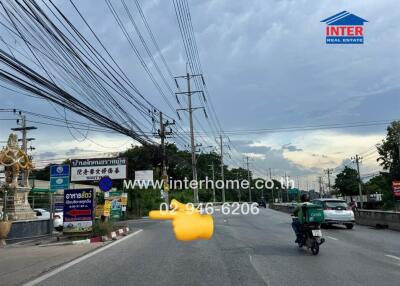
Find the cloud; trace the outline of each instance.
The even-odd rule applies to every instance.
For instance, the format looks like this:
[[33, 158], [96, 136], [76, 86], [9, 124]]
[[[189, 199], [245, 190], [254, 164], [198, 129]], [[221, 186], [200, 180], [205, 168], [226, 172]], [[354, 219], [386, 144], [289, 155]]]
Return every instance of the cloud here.
[[286, 150], [290, 152], [296, 152], [303, 151], [303, 149], [298, 148], [290, 143], [289, 143], [287, 144], [286, 144], [282, 146], [282, 150]]
[[[400, 7], [399, 0], [313, 1], [239, 0], [235, 1], [195, 0], [189, 2], [194, 29], [204, 74], [210, 96], [223, 130], [274, 128], [356, 122], [397, 118], [399, 103], [400, 58], [395, 47], [400, 41], [400, 34], [396, 24]], [[235, 161], [241, 163], [243, 154], [251, 154], [254, 158], [253, 166], [265, 175], [270, 168], [278, 174], [286, 172], [296, 175], [313, 176], [324, 169], [342, 165], [343, 160], [365, 150], [382, 139], [385, 134], [385, 125], [343, 129], [259, 134], [230, 138], [238, 151], [232, 151]], [[144, 71], [129, 44], [123, 35], [104, 2], [76, 1], [80, 10], [118, 63], [146, 98], [168, 115], [175, 116]], [[94, 152], [111, 152], [129, 147], [132, 141], [128, 138], [113, 134], [107, 135], [89, 132], [88, 139], [73, 130], [73, 135], [83, 142], [75, 141], [66, 129], [40, 125], [39, 129], [29, 133], [36, 138], [35, 145], [37, 152], [69, 155], [82, 154], [89, 156]], [[173, 75], [185, 74], [186, 57], [171, 1], [142, 1], [144, 12]], [[343, 10], [344, 5], [348, 11], [367, 19], [365, 42], [364, 46], [327, 46], [324, 42], [324, 25], [320, 20]], [[0, 88], [0, 99], [3, 108], [19, 108], [58, 117], [61, 108], [57, 111], [46, 101], [26, 97]], [[68, 2], [61, 1], [57, 4], [83, 34], [93, 39]], [[195, 130], [209, 132], [212, 126], [195, 112]], [[124, 13], [119, 13], [139, 48], [140, 42]], [[14, 123], [1, 122], [0, 133], [4, 141]], [[372, 171], [380, 167], [372, 160], [364, 162], [361, 167], [362, 172]], [[196, 136], [196, 142], [207, 141], [214, 142], [213, 134], [204, 139]], [[83, 120], [78, 116], [67, 112], [69, 119]], [[201, 106], [202, 102], [194, 96], [194, 106]], [[136, 17], [137, 13], [132, 3], [127, 3]], [[179, 122], [184, 128], [188, 126], [187, 119]], [[145, 62], [151, 61], [140, 48]], [[145, 39], [149, 40], [144, 28], [140, 26]], [[160, 57], [155, 57], [165, 73]], [[115, 2], [115, 7], [122, 10], [121, 3]], [[148, 67], [155, 74], [154, 65]], [[22, 40], [15, 45], [24, 46]], [[133, 115], [141, 119], [132, 109]], [[174, 82], [168, 78], [172, 87]]]
[[86, 150], [78, 147], [73, 147], [75, 148], [70, 149], [64, 153], [67, 155], [76, 155], [80, 153], [89, 152], [90, 152], [90, 150]]
[[52, 158], [57, 156], [57, 153], [56, 152], [46, 151], [48, 152], [44, 152], [38, 153], [34, 156], [40, 159], [47, 158]]

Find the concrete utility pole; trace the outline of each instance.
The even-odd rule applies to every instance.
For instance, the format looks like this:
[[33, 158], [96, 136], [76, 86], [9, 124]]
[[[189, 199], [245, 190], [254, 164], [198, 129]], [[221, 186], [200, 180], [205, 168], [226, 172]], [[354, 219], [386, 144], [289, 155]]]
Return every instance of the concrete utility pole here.
[[[21, 127], [13, 128], [10, 129], [13, 131], [21, 131], [22, 135], [22, 138], [18, 140], [21, 141], [21, 147], [23, 151], [27, 154], [28, 148], [28, 142], [31, 141], [35, 140], [35, 138], [28, 138], [27, 135], [27, 131], [37, 129], [37, 127], [33, 126], [27, 126], [27, 122], [25, 114], [24, 116], [19, 110], [18, 114], [21, 118]], [[21, 171], [21, 175], [22, 183], [26, 181], [27, 172], [23, 171], [22, 173]], [[31, 151], [35, 149], [31, 147]], [[19, 124], [19, 120], [17, 120], [18, 125]], [[14, 110], [14, 113], [16, 113], [16, 110]]]
[[250, 157], [246, 156], [247, 171], [247, 175], [249, 184], [248, 192], [249, 190], [249, 201], [251, 204], [252, 200], [251, 187], [251, 182], [249, 166], [249, 158]]
[[[271, 190], [272, 202], [275, 203], [274, 196], [274, 186]], [[269, 177], [272, 182], [272, 175], [271, 168], [269, 168]]]
[[[239, 184], [238, 193], [238, 198], [240, 204], [241, 201], [241, 188]], [[239, 183], [239, 169], [236, 173], [236, 178]]]
[[327, 168], [329, 169], [325, 170], [326, 175], [327, 173], [328, 179], [328, 191], [330, 195], [331, 193], [331, 186], [330, 175], [332, 174], [333, 170], [334, 169], [331, 169]]
[[[225, 182], [224, 177], [224, 162], [223, 157], [224, 155], [223, 151], [224, 143], [223, 145], [222, 135], [220, 135], [220, 148], [221, 166], [221, 178], [223, 182]], [[226, 199], [225, 196], [225, 183], [223, 183], [222, 192], [222, 201], [224, 204]]]
[[362, 190], [361, 179], [359, 165], [361, 161], [362, 158], [356, 154], [356, 156], [352, 158], [353, 162], [355, 162], [357, 167], [358, 179], [358, 187], [359, 191], [360, 203], [361, 208], [363, 208], [363, 203]]
[[300, 181], [299, 176], [296, 176], [297, 182], [297, 188], [298, 192], [297, 193], [297, 198], [299, 202], [300, 200], [300, 192], [301, 194], [300, 187]]
[[211, 167], [212, 173], [213, 189], [213, 201], [215, 204], [216, 200], [215, 184], [215, 174], [214, 163], [210, 164], [212, 165], [208, 165]]
[[289, 196], [288, 189], [289, 191], [288, 182], [288, 177], [286, 173], [286, 171], [284, 175], [285, 177], [285, 182], [286, 194], [287, 202], [289, 202]]
[[[179, 117], [179, 111], [187, 111], [189, 114], [190, 139], [191, 144], [192, 170], [193, 177], [191, 178], [195, 181], [197, 181], [196, 156], [196, 148], [194, 135], [193, 116], [193, 111], [199, 109], [203, 109], [206, 118], [208, 117], [206, 111], [204, 107], [192, 107], [192, 95], [198, 93], [202, 93], [205, 100], [204, 92], [199, 90], [193, 91], [191, 89], [191, 84], [190, 79], [196, 77], [201, 77], [204, 83], [203, 75], [199, 74], [191, 75], [188, 71], [185, 76], [174, 77], [178, 88], [177, 78], [182, 78], [186, 79], [187, 83], [187, 92], [177, 92], [176, 95], [187, 95], [188, 99], [188, 108], [177, 109], [178, 115]], [[197, 186], [194, 190], [194, 202], [197, 203], [199, 202], [198, 191]]]
[[323, 179], [321, 175], [320, 177], [319, 175], [318, 180], [320, 191], [320, 197], [324, 197], [323, 183]]
[[171, 122], [167, 120], [164, 124], [163, 118], [163, 114], [161, 111], [159, 117], [160, 123], [160, 128], [157, 135], [159, 136], [161, 140], [162, 154], [162, 178], [164, 182], [163, 184], [164, 186], [164, 199], [166, 204], [169, 205], [169, 187], [166, 163], [166, 157], [165, 140], [167, 136], [172, 134], [172, 131], [166, 131], [166, 127], [170, 126], [175, 124], [175, 121]]
[[[228, 147], [229, 150], [230, 148], [230, 146], [223, 143], [223, 138], [227, 136], [220, 135], [218, 138], [214, 138], [219, 141], [218, 143], [220, 147], [220, 152], [221, 162], [220, 166], [221, 170], [221, 179], [224, 183], [222, 187], [222, 202], [224, 203], [226, 199], [225, 192], [225, 185], [224, 166], [224, 147]], [[230, 157], [229, 153], [228, 156]]]

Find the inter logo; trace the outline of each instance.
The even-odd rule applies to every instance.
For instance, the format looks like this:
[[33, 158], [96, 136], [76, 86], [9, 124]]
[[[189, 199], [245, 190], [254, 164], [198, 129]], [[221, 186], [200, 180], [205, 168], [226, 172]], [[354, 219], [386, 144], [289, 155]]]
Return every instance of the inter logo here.
[[343, 11], [339, 13], [320, 21], [327, 23], [326, 30], [326, 44], [364, 44], [364, 23], [368, 21], [346, 11]]

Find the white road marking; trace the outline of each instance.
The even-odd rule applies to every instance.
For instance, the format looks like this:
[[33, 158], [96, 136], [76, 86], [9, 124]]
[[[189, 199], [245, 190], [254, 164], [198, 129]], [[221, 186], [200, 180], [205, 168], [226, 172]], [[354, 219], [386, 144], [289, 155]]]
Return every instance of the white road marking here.
[[128, 239], [136, 235], [141, 232], [142, 232], [142, 229], [139, 229], [139, 230], [114, 242], [107, 245], [87, 254], [72, 261], [62, 266], [31, 281], [23, 285], [24, 286], [31, 286], [36, 285], [41, 282], [77, 264], [99, 253]]
[[400, 257], [399, 257], [392, 255], [384, 255], [387, 257], [398, 260], [400, 261]]
[[333, 240], [337, 240], [336, 241], [340, 239], [338, 239], [330, 236], [324, 236]]
[[249, 259], [252, 266], [255, 270], [257, 273], [265, 283], [267, 285], [271, 285], [270, 280], [269, 282], [268, 277], [267, 278], [265, 274], [264, 276], [264, 270], [263, 268], [261, 272], [260, 269], [260, 267], [258, 267], [259, 265], [258, 266], [254, 260], [253, 261], [253, 256], [249, 254]]

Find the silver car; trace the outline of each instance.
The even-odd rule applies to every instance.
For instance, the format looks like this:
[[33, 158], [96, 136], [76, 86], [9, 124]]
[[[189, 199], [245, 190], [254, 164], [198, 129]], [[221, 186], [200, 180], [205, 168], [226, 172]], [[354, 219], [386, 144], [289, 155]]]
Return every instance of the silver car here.
[[354, 225], [355, 221], [354, 213], [344, 200], [336, 199], [326, 199], [322, 198], [313, 200], [313, 203], [322, 206], [324, 210], [325, 221], [324, 225], [341, 224], [345, 225], [347, 229], [352, 229]]

